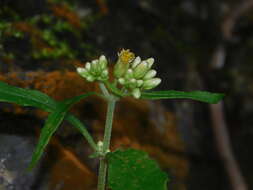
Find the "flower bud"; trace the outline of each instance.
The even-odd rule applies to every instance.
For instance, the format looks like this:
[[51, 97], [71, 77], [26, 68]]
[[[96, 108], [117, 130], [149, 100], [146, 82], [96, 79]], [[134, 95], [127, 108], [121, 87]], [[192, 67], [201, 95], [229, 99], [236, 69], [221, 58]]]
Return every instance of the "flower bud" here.
[[143, 79], [145, 80], [150, 79], [154, 77], [155, 77], [155, 76], [157, 72], [154, 70], [150, 70], [144, 75]]
[[144, 81], [142, 80], [137, 80], [137, 86], [140, 87], [141, 87]]
[[136, 79], [133, 78], [129, 80], [128, 87], [132, 89], [137, 87], [137, 83]]
[[88, 75], [86, 78], [87, 81], [92, 82], [96, 79], [91, 75]]
[[161, 79], [159, 78], [151, 78], [153, 79], [149, 79], [145, 81], [144, 82], [142, 86], [143, 89], [147, 90], [151, 89], [155, 87], [161, 83]]
[[141, 63], [141, 59], [138, 55], [138, 57], [136, 57], [134, 61], [131, 63], [131, 67], [134, 68], [139, 64]]
[[100, 80], [105, 81], [103, 80], [107, 80], [109, 78], [108, 74], [108, 70], [106, 69], [107, 70], [103, 70], [103, 71], [100, 75]]
[[91, 63], [89, 62], [87, 62], [85, 66], [86, 69], [89, 70], [91, 69]]
[[96, 80], [103, 81], [108, 80], [109, 76], [108, 70], [107, 67], [107, 61], [105, 57], [106, 56], [102, 56], [104, 55], [100, 56], [99, 60], [97, 59], [92, 61], [91, 63], [89, 62], [86, 63], [85, 68], [80, 68], [82, 67], [77, 68], [77, 72], [83, 77], [86, 78], [87, 81], [92, 82]]
[[125, 83], [125, 79], [123, 78], [119, 78], [118, 80], [121, 85], [124, 85]]
[[102, 141], [98, 141], [97, 146], [99, 152], [102, 152], [103, 148], [103, 142]]
[[126, 80], [127, 79], [129, 79], [133, 78], [134, 74], [133, 76], [133, 70], [132, 69], [128, 69], [125, 75]]
[[84, 77], [87, 76], [88, 72], [85, 68], [78, 67], [77, 70], [78, 74], [79, 74]]
[[93, 60], [91, 64], [91, 70], [90, 68], [91, 72], [95, 73], [99, 73], [100, 69], [99, 67], [99, 63], [98, 60]]
[[107, 65], [107, 60], [105, 56], [103, 55], [99, 57], [99, 63], [101, 70], [102, 70], [106, 69]]
[[151, 68], [154, 62], [154, 58], [150, 58], [146, 60], [148, 64], [149, 70]]
[[132, 92], [133, 97], [138, 99], [139, 97], [140, 99], [141, 93], [141, 92], [139, 88], [135, 88]]
[[149, 70], [148, 63], [146, 61], [142, 61], [140, 64], [135, 67], [133, 72], [134, 78], [139, 79], [143, 77], [147, 72]]

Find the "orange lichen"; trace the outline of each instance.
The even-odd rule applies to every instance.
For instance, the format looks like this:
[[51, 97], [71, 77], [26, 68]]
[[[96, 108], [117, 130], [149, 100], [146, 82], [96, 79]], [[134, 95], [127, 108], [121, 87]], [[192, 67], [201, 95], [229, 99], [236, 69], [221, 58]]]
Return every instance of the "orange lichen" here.
[[57, 160], [53, 165], [51, 169], [49, 189], [51, 190], [58, 189], [59, 185], [61, 190], [69, 190], [74, 188], [76, 190], [82, 190], [87, 189], [92, 190], [90, 189], [95, 189], [96, 185], [96, 177], [94, 173], [86, 166], [86, 164], [81, 161], [71, 150], [64, 147], [62, 145], [55, 137], [51, 141], [51, 146], [55, 149], [56, 149], [58, 153], [56, 159]]
[[54, 15], [56, 16], [64, 19], [68, 22], [74, 27], [79, 29], [81, 26], [81, 21], [78, 15], [74, 12], [65, 4], [51, 4], [51, 5], [50, 9], [52, 10]]
[[100, 12], [104, 15], [108, 14], [109, 10], [108, 11], [108, 7], [105, 1], [106, 0], [96, 0], [97, 3], [100, 9]]

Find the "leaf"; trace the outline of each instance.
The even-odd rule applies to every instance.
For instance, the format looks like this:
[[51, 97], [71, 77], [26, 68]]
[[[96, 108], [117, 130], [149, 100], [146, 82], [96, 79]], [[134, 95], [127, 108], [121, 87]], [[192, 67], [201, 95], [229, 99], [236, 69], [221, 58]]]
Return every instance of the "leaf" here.
[[142, 189], [149, 190], [167, 190], [168, 177], [166, 173], [161, 171], [157, 163], [153, 160], [149, 158], [148, 154], [142, 151], [131, 149], [125, 150], [118, 150], [114, 152], [107, 154], [107, 158], [109, 163], [108, 170], [108, 186], [113, 190], [144, 190]]
[[55, 109], [57, 103], [47, 95], [36, 90], [33, 90], [15, 87], [3, 82], [0, 82], [0, 102], [16, 103], [17, 104], [24, 106], [31, 106], [39, 108], [46, 111], [50, 112]]
[[83, 135], [89, 144], [93, 149], [95, 152], [97, 149], [97, 144], [95, 143], [93, 138], [87, 130], [85, 126], [84, 126], [82, 122], [73, 115], [68, 113], [66, 117], [65, 116], [66, 120], [67, 120]]
[[180, 91], [168, 90], [170, 91], [159, 91], [147, 92], [143, 92], [141, 96], [142, 99], [150, 99], [154, 100], [159, 99], [190, 99], [208, 103], [214, 104], [219, 102], [224, 96], [224, 94], [220, 93], [212, 93], [205, 91], [192, 91], [188, 92]]
[[[45, 94], [36, 90], [33, 90], [21, 88], [9, 85], [6, 83], [0, 81], [0, 102], [16, 103], [22, 106], [30, 106], [42, 109], [43, 110], [48, 112], [52, 112], [56, 109], [58, 102], [54, 101], [52, 98]], [[73, 126], [79, 130], [93, 148], [94, 149], [96, 149], [96, 145], [93, 139], [89, 134], [87, 130], [83, 124], [74, 116], [70, 114], [67, 114], [66, 118]], [[89, 95], [97, 95], [97, 94], [93, 92], [94, 93], [89, 93]]]
[[41, 131], [39, 139], [39, 141], [33, 154], [32, 159], [29, 165], [29, 170], [33, 168], [36, 164], [42, 155], [43, 152], [50, 139], [59, 126], [63, 120], [68, 111], [73, 104], [90, 95], [88, 92], [87, 94], [81, 95], [64, 101], [57, 104], [55, 111], [51, 113], [48, 117], [42, 130]]

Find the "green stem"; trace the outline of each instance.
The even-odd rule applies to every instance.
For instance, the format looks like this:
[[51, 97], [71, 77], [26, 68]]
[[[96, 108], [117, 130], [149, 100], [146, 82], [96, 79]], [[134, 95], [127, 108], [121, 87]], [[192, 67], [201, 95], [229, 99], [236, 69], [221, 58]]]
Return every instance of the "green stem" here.
[[112, 96], [111, 97], [108, 101], [107, 113], [106, 120], [104, 136], [103, 145], [103, 151], [105, 152], [109, 149], [111, 137], [112, 126], [113, 120], [113, 116], [116, 102], [116, 98]]
[[107, 164], [105, 158], [100, 158], [99, 166], [99, 170], [98, 183], [98, 190], [105, 190], [106, 182], [107, 166]]
[[[103, 148], [103, 152], [106, 153], [110, 146], [111, 133], [112, 129], [113, 117], [115, 106], [117, 99], [113, 95], [109, 95], [107, 101], [108, 99], [108, 104], [107, 111], [105, 129], [104, 133]], [[105, 158], [101, 158], [100, 161], [99, 173], [98, 180], [98, 190], [104, 190], [106, 185], [106, 184], [107, 164]]]
[[108, 91], [103, 83], [99, 83], [99, 86], [101, 90], [104, 95], [104, 96], [109, 97], [110, 95]]
[[107, 81], [105, 81], [105, 84], [108, 89], [116, 95], [120, 97], [123, 97], [127, 95], [123, 93], [122, 94], [121, 90], [120, 90], [115, 86], [109, 82]]

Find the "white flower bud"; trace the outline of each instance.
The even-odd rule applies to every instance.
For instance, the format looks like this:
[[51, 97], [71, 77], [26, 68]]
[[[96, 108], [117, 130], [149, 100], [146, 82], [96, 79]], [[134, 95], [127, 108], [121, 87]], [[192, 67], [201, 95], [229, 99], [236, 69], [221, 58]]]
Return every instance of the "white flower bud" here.
[[137, 87], [137, 80], [133, 78], [129, 80], [127, 84], [127, 88], [133, 89]]
[[146, 60], [148, 64], [149, 70], [151, 68], [154, 62], [154, 58], [150, 58]]
[[98, 141], [97, 146], [99, 152], [101, 152], [103, 149], [103, 142], [102, 141]]
[[98, 141], [97, 145], [99, 146], [97, 147], [103, 147], [103, 142], [102, 141]]
[[89, 74], [86, 78], [87, 81], [92, 82], [96, 79], [92, 76], [90, 75]]
[[126, 78], [128, 79], [133, 78], [133, 70], [132, 69], [128, 69], [125, 75], [125, 79]]
[[103, 70], [102, 75], [108, 75], [108, 70]]
[[94, 72], [99, 72], [100, 68], [99, 69], [99, 64], [98, 60], [93, 60], [91, 64], [91, 71]]
[[99, 80], [107, 80], [109, 78], [108, 74], [108, 70], [104, 70], [101, 74], [100, 77], [101, 75], [101, 79]]
[[137, 98], [138, 100], [140, 98], [141, 94], [141, 92], [139, 88], [135, 88], [132, 92], [133, 97]]
[[145, 80], [150, 79], [154, 77], [155, 77], [155, 76], [157, 72], [155, 70], [151, 70], [147, 72], [143, 78]]
[[99, 63], [101, 70], [107, 69], [106, 68], [107, 64], [107, 60], [105, 56], [103, 55], [102, 54], [99, 58]]
[[134, 68], [134, 74], [133, 72], [134, 78], [139, 79], [143, 77], [149, 69], [148, 64], [146, 61], [142, 61], [141, 63]]
[[89, 62], [87, 62], [85, 66], [86, 69], [89, 70], [91, 69], [91, 63]]
[[99, 62], [103, 62], [107, 61], [106, 57], [103, 55], [102, 54], [99, 58]]
[[130, 83], [136, 83], [136, 79], [132, 78], [131, 80], [130, 78]]
[[137, 56], [133, 62], [132, 61], [131, 67], [134, 68], [139, 64], [141, 63], [141, 59], [138, 55], [138, 58]]
[[161, 79], [159, 78], [151, 78], [153, 79], [149, 79], [145, 81], [144, 82], [142, 88], [146, 90], [147, 90], [151, 89], [155, 87], [161, 83]]
[[141, 87], [144, 81], [142, 80], [137, 80], [137, 86], [140, 87]]
[[79, 67], [78, 66], [77, 71], [79, 74], [86, 73], [87, 73], [87, 70], [85, 68]]
[[125, 79], [123, 78], [119, 78], [118, 80], [121, 85], [124, 85], [125, 83]]

